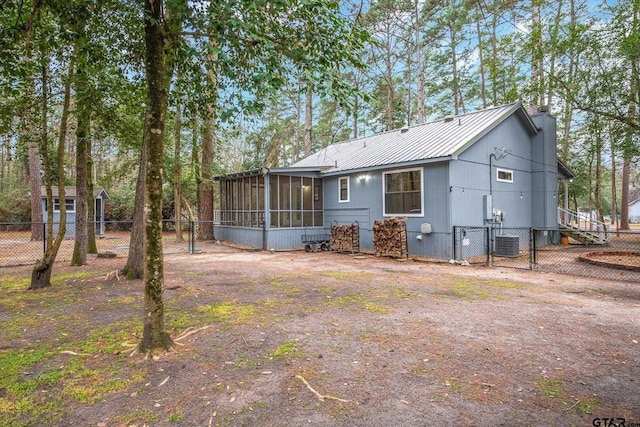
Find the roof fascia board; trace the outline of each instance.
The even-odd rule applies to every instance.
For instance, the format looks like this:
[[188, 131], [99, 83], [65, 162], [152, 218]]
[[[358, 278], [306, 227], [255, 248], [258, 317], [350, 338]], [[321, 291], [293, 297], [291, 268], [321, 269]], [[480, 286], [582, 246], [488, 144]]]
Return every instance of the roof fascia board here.
[[323, 177], [340, 176], [373, 171], [408, 168], [428, 164], [449, 161], [453, 159], [450, 155], [441, 157], [410, 161], [411, 162], [394, 163], [369, 167], [364, 168], [348, 169], [327, 172], [322, 174]]
[[275, 174], [283, 174], [311, 172], [316, 172], [321, 173], [323, 169], [327, 169], [327, 167], [313, 166], [309, 166], [305, 167], [290, 167], [276, 168], [268, 169], [266, 173]]
[[524, 123], [530, 133], [534, 135], [538, 133], [538, 129], [533, 122], [531, 118], [524, 108], [521, 102], [516, 102], [511, 108], [507, 110], [489, 126], [452, 154], [452, 157], [456, 158], [463, 152], [494, 129], [509, 117], [514, 114], [518, 114], [518, 117], [524, 120]]

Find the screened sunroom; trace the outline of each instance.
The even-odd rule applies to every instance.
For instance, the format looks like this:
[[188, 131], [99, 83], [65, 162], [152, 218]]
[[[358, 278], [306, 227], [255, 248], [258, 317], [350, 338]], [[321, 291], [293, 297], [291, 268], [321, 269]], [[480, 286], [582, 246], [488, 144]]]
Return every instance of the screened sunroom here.
[[231, 240], [235, 242], [265, 249], [293, 248], [301, 246], [301, 236], [310, 228], [323, 228], [323, 184], [317, 169], [294, 171], [290, 169], [283, 170], [263, 168], [215, 178], [220, 182], [219, 222], [216, 226], [215, 235], [216, 239]]

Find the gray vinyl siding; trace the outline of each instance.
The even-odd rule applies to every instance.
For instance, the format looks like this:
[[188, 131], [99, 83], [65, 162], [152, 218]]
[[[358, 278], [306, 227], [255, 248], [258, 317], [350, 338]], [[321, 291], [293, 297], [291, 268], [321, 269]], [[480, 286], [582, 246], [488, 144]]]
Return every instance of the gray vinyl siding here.
[[[386, 218], [383, 212], [383, 175], [387, 170], [382, 171], [363, 171], [349, 175], [325, 177], [324, 207], [325, 227], [330, 228], [333, 224], [350, 225], [357, 221], [360, 227], [360, 249], [373, 252], [373, 223], [377, 220], [382, 221]], [[450, 258], [452, 251], [452, 227], [450, 219], [448, 162], [428, 163], [422, 167], [423, 175], [423, 216], [409, 216], [406, 221], [409, 251], [412, 255], [442, 258]], [[344, 176], [350, 176], [350, 201], [341, 203], [338, 200], [338, 180]], [[422, 223], [431, 223], [432, 233], [424, 235], [420, 232]], [[404, 170], [400, 167], [389, 168], [389, 171]], [[366, 180], [361, 181], [359, 176], [366, 176]], [[417, 239], [418, 234], [423, 236], [421, 241]]]
[[217, 240], [221, 240], [232, 241], [238, 244], [250, 246], [256, 248], [265, 248], [264, 243], [264, 231], [263, 229], [220, 226], [216, 225], [214, 229], [214, 235]]
[[[450, 173], [453, 211], [452, 216], [453, 225], [476, 226], [485, 226], [483, 207], [483, 196], [492, 193], [493, 207], [506, 213], [503, 225], [511, 227], [530, 226], [531, 222], [532, 191], [531, 184], [531, 154], [530, 147], [531, 133], [514, 115], [491, 131], [481, 140], [463, 152], [457, 160], [452, 161]], [[513, 183], [497, 182], [497, 168], [512, 171], [513, 175]], [[489, 168], [489, 157], [497, 149], [504, 148], [508, 154], [500, 160], [492, 159], [491, 172]]]

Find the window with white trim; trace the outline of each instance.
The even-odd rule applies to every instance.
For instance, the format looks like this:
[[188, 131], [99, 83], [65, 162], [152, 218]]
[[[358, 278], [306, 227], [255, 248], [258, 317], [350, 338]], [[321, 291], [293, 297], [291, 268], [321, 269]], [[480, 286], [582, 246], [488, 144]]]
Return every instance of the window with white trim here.
[[[65, 199], [66, 212], [75, 212], [75, 199]], [[60, 212], [60, 199], [58, 198], [54, 198], [53, 204], [53, 208], [54, 212]]]
[[423, 216], [423, 173], [422, 169], [411, 169], [409, 170], [392, 171], [383, 174], [384, 192], [384, 216], [395, 215]]
[[341, 203], [345, 202], [349, 202], [350, 198], [350, 182], [349, 177], [342, 177], [338, 179], [339, 193], [339, 202]]
[[504, 169], [497, 168], [497, 178], [496, 178], [498, 182], [513, 183], [513, 171]]

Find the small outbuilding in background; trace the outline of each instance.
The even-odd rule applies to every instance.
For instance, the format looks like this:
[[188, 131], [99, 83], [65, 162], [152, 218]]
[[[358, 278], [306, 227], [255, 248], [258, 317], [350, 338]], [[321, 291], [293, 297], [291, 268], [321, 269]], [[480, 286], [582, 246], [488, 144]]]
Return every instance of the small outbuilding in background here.
[[[88, 220], [95, 225], [95, 234], [98, 236], [103, 235], [105, 230], [104, 217], [106, 200], [108, 200], [109, 196], [106, 190], [102, 188], [94, 189], [95, 217]], [[75, 233], [76, 205], [77, 195], [75, 186], [67, 186], [65, 190], [66, 222], [66, 229], [65, 238], [75, 238]], [[52, 187], [54, 224], [54, 234], [58, 229], [58, 225], [60, 221], [60, 202], [58, 187]], [[46, 187], [41, 188], [43, 212], [43, 217], [47, 218]]]

